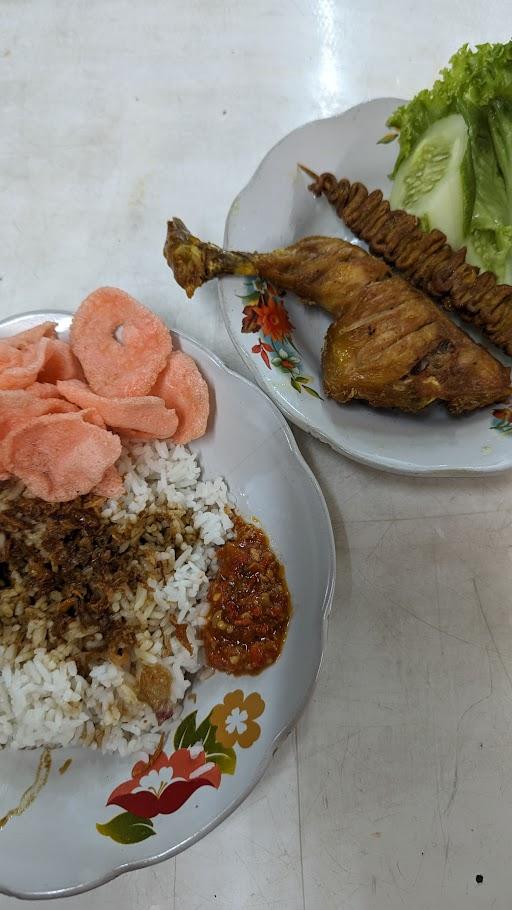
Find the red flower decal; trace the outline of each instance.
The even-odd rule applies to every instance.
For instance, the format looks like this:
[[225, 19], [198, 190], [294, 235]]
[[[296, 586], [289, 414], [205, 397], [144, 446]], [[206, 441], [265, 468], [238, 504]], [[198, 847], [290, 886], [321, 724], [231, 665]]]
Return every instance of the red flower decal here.
[[512, 422], [512, 409], [504, 407], [506, 408], [496, 409], [491, 412], [495, 418], [499, 420], [504, 420], [510, 423]]
[[151, 762], [137, 762], [132, 769], [132, 778], [118, 786], [110, 795], [106, 805], [117, 805], [136, 816], [148, 819], [161, 814], [169, 814], [178, 810], [196, 790], [203, 786], [219, 787], [221, 780], [221, 771], [216, 763], [208, 761], [201, 743], [188, 748], [181, 748], [168, 756], [163, 751]]
[[280, 341], [291, 334], [294, 328], [289, 318], [287, 311], [280, 299], [269, 295], [264, 302], [253, 308], [254, 315], [260, 325], [263, 334], [269, 337], [274, 341]]
[[257, 333], [261, 328], [255, 308], [251, 305], [244, 306], [243, 312], [244, 316], [242, 322], [242, 333]]

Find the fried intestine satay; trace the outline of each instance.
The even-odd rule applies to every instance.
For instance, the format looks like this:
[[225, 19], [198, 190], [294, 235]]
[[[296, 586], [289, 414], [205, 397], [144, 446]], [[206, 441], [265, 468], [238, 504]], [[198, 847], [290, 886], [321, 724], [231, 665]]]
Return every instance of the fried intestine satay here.
[[497, 285], [495, 276], [488, 272], [480, 273], [478, 268], [467, 263], [465, 247], [455, 252], [446, 241], [446, 236], [439, 230], [423, 231], [417, 217], [402, 210], [392, 210], [380, 190], [369, 192], [363, 184], [345, 179], [338, 180], [332, 173], [315, 174], [307, 168], [301, 167], [314, 180], [309, 188], [317, 196], [323, 195], [335, 209], [338, 215], [356, 236], [367, 242], [372, 253], [381, 257], [415, 286], [438, 300], [445, 309], [458, 312], [463, 319], [477, 325], [490, 340], [512, 356], [512, 287], [508, 285]]

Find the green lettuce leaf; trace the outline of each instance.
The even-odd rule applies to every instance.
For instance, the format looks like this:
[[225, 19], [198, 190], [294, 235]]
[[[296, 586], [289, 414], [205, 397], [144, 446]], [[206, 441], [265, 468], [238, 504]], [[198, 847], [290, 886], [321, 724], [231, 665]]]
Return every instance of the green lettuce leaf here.
[[511, 280], [512, 248], [512, 102], [498, 99], [482, 107], [468, 101], [459, 101], [459, 107], [465, 118], [469, 133], [474, 179], [474, 202], [471, 220], [466, 230], [467, 260], [484, 271], [493, 271], [499, 282], [506, 283]]
[[512, 40], [505, 44], [482, 44], [472, 50], [465, 44], [452, 58], [430, 90], [423, 90], [410, 102], [397, 109], [387, 122], [389, 127], [399, 130], [399, 151], [391, 178], [395, 177], [402, 163], [408, 159], [417, 144], [431, 125], [452, 113], [459, 113], [464, 117], [469, 133], [469, 155], [464, 181], [464, 194], [467, 201], [464, 229], [468, 260], [483, 269], [493, 271], [500, 282], [512, 281]]
[[491, 230], [501, 227], [509, 221], [509, 209], [505, 182], [499, 166], [490, 130], [487, 110], [467, 102], [460, 105], [468, 129], [474, 177], [475, 188], [472, 218], [468, 229]]
[[512, 222], [512, 101], [499, 98], [490, 102], [487, 107], [487, 117], [489, 129], [499, 169], [504, 181], [507, 198], [508, 219]]
[[400, 151], [393, 172], [394, 176], [400, 165], [409, 155], [428, 127], [438, 120], [452, 113], [462, 112], [458, 102], [468, 102], [481, 107], [496, 99], [512, 101], [512, 40], [505, 44], [480, 44], [473, 52], [466, 43], [452, 58], [448, 67], [442, 70], [432, 89], [420, 91], [411, 101], [397, 109], [386, 122], [389, 127], [399, 130]]
[[493, 272], [496, 276], [499, 283], [511, 284], [512, 280], [512, 226], [507, 226], [493, 231], [476, 229], [472, 230], [466, 241], [467, 249], [467, 261], [485, 271]]

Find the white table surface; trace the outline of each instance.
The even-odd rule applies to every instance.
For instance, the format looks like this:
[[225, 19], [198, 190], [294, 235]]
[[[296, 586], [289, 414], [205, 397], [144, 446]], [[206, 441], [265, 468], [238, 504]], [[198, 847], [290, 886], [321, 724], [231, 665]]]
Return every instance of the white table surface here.
[[[279, 751], [268, 773], [245, 804], [215, 832], [175, 860], [119, 879], [98, 891], [66, 900], [68, 910], [210, 910], [440, 910], [512, 907], [512, 627], [511, 622], [512, 478], [424, 480], [386, 475], [355, 465], [299, 432], [299, 444], [323, 487], [335, 526], [339, 574], [326, 658], [316, 692], [296, 731]], [[462, 43], [508, 39], [509, 4], [495, 0], [387, 0], [105, 0], [0, 0], [0, 316], [35, 308], [74, 308], [93, 287], [117, 283], [213, 349], [232, 367], [244, 371], [221, 323], [214, 287], [206, 287], [189, 303], [174, 285], [161, 254], [166, 218], [177, 213], [201, 235], [220, 241], [228, 206], [272, 144], [294, 127], [377, 95], [406, 96], [431, 83], [437, 70]], [[0, 896], [0, 910], [14, 907], [14, 900]]]

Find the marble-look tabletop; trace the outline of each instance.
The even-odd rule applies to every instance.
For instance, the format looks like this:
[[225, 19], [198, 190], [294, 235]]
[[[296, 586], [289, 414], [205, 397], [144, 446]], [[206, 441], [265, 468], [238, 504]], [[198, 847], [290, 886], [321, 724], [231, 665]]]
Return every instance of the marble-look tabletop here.
[[[508, 910], [512, 905], [512, 521], [512, 476], [463, 479], [419, 479], [387, 475], [350, 462], [298, 431], [298, 442], [326, 494], [335, 530], [338, 558], [338, 580], [325, 663], [311, 704], [251, 796], [222, 826], [176, 859], [120, 878], [95, 892], [67, 899], [68, 910], [211, 910], [474, 910]], [[200, 234], [220, 241], [228, 206], [269, 148], [293, 127], [376, 96], [407, 97], [429, 83], [461, 43], [508, 39], [510, 12], [506, 0], [433, 0], [422, 4], [409, 0], [181, 0], [0, 0], [0, 317], [35, 308], [73, 309], [94, 286], [117, 283], [219, 354], [233, 369], [245, 370], [221, 323], [215, 287], [204, 287], [191, 304], [173, 285], [161, 254], [166, 217], [177, 213]], [[15, 900], [0, 896], [0, 910], [12, 910]]]

